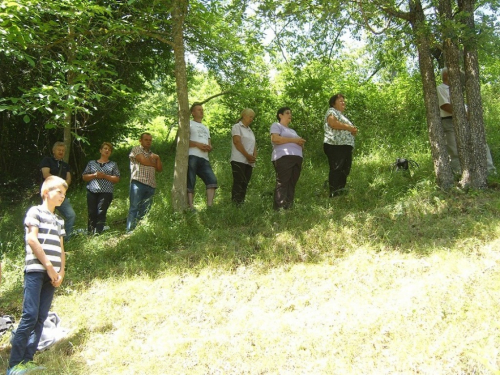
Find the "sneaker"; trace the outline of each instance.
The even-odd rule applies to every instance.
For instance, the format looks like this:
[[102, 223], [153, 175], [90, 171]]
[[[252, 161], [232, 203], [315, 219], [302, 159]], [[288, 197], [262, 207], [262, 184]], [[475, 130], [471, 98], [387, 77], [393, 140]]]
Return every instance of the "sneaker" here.
[[28, 370], [28, 373], [31, 373], [37, 371], [45, 370], [46, 368], [46, 367], [38, 365], [34, 362], [31, 361], [25, 364], [24, 363], [24, 367]]
[[25, 366], [21, 364], [20, 364], [8, 369], [7, 370], [6, 375], [21, 375], [28, 374], [28, 372], [29, 370], [25, 368]]
[[41, 366], [38, 365], [33, 362], [30, 362], [26, 363], [22, 363], [15, 366], [7, 370], [6, 375], [20, 375], [29, 374], [33, 373], [37, 371], [46, 369], [45, 367]]

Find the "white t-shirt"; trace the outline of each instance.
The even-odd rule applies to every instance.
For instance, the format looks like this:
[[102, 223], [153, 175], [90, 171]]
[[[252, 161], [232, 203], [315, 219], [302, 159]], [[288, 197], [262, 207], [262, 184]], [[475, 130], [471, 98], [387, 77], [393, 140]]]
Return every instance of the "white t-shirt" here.
[[[249, 155], [253, 155], [255, 148], [255, 136], [253, 132], [249, 127], [245, 127], [241, 121], [232, 127], [232, 131], [231, 134], [233, 138], [236, 135], [241, 137], [241, 142], [243, 147]], [[231, 161], [234, 161], [251, 165], [253, 168], [255, 165], [255, 163], [249, 163], [245, 156], [238, 150], [234, 144], [233, 140], [230, 141], [232, 146], [231, 151]]]
[[437, 87], [437, 91], [440, 109], [440, 115], [442, 118], [452, 116], [452, 113], [450, 113], [441, 109], [441, 106], [445, 104], [451, 104], [450, 99], [449, 86], [443, 83], [438, 86]]
[[[201, 123], [191, 120], [190, 123], [190, 141], [192, 141], [204, 144], [209, 144], [210, 134], [209, 130], [206, 126]], [[196, 147], [189, 147], [189, 155], [193, 155], [199, 157], [209, 160], [208, 152], [203, 151]]]

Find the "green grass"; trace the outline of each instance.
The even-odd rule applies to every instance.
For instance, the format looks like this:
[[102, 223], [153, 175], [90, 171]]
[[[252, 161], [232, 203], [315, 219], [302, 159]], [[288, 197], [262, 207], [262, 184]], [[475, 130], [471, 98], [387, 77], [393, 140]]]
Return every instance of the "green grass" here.
[[[267, 136], [259, 141], [259, 158], [244, 206], [236, 209], [230, 202], [231, 177], [229, 135], [214, 138], [215, 151], [210, 156], [220, 185], [213, 208], [205, 208], [203, 183], [198, 181], [195, 204], [199, 213], [173, 214], [170, 202], [174, 156], [169, 142], [159, 142], [153, 147], [163, 159], [164, 173], [158, 176], [159, 185], [151, 213], [131, 235], [124, 232], [128, 206], [128, 148], [117, 150], [112, 158], [118, 161], [123, 175], [107, 218], [112, 229], [97, 237], [78, 236], [68, 244], [67, 278], [54, 299], [53, 310], [60, 315], [64, 327], [71, 329], [69, 337], [35, 359], [47, 367], [45, 374], [499, 374], [500, 325], [498, 320], [500, 283], [499, 260], [500, 232], [498, 179], [492, 179], [488, 191], [440, 191], [435, 185], [431, 160], [423, 140], [400, 142], [398, 147], [363, 145], [356, 152], [347, 195], [330, 200], [323, 186], [327, 173], [327, 162], [321, 148], [321, 136], [308, 138], [303, 171], [298, 184], [294, 210], [279, 213], [272, 210], [274, 179]], [[33, 201], [24, 201], [4, 212], [0, 226], [3, 263], [0, 310], [19, 319], [22, 301], [23, 215]], [[78, 216], [76, 228], [85, 228], [86, 205], [84, 188], [72, 188], [70, 196]], [[391, 173], [390, 164], [400, 156], [411, 157], [421, 165], [411, 173]], [[5, 370], [9, 352], [8, 338], [4, 336], [0, 342], [0, 372]]]

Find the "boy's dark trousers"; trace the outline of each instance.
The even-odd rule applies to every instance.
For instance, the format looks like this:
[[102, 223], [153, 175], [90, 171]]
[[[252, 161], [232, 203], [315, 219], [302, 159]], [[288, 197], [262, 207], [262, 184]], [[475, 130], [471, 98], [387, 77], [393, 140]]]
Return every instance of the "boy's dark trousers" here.
[[20, 363], [26, 363], [32, 361], [40, 339], [44, 322], [47, 318], [54, 294], [55, 288], [52, 284], [47, 272], [31, 272], [25, 273], [24, 282], [24, 295], [22, 316], [19, 325], [11, 342], [12, 346], [9, 363], [9, 368], [13, 367]]

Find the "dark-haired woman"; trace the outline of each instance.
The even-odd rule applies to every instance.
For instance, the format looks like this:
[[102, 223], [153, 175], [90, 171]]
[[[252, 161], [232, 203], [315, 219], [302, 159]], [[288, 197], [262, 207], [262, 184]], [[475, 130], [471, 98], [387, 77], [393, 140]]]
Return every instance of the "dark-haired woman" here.
[[343, 95], [339, 93], [331, 97], [329, 103], [330, 107], [327, 112], [325, 117], [324, 132], [324, 151], [328, 158], [329, 166], [329, 183], [330, 197], [334, 197], [344, 193], [348, 175], [349, 175], [352, 163], [352, 153], [358, 129], [343, 115], [345, 108], [345, 99]]
[[297, 135], [296, 131], [288, 127], [292, 118], [290, 107], [281, 107], [277, 113], [277, 118], [278, 122], [272, 124], [270, 130], [273, 149], [272, 154], [272, 160], [276, 173], [276, 184], [274, 196], [274, 210], [291, 208], [293, 204], [296, 184], [300, 176], [303, 157], [303, 146], [306, 141]]
[[120, 173], [117, 164], [109, 159], [113, 149], [112, 144], [105, 142], [101, 145], [100, 152], [101, 156], [98, 160], [90, 160], [82, 174], [83, 180], [87, 182], [88, 228], [88, 232], [91, 234], [95, 233], [99, 234], [103, 231], [105, 224], [107, 211], [113, 198], [114, 184], [118, 183], [120, 179]]

